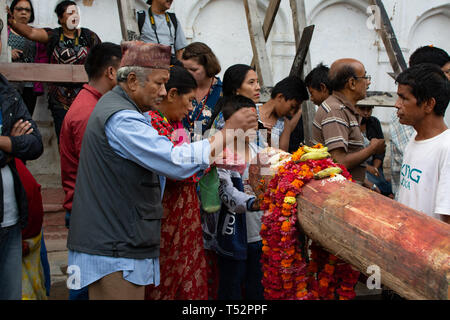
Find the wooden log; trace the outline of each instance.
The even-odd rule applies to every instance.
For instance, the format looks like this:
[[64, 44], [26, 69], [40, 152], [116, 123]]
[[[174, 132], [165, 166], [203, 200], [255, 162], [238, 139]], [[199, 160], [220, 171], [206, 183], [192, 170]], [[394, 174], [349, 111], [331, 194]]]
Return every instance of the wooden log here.
[[27, 63], [0, 63], [0, 73], [8, 79], [8, 81], [27, 81], [34, 82], [77, 83], [88, 83], [88, 78], [83, 65], [55, 64]]
[[370, 4], [375, 5], [378, 11], [376, 14], [376, 19], [380, 19], [381, 23], [380, 27], [377, 31], [383, 42], [393, 70], [395, 75], [398, 75], [407, 68], [407, 65], [400, 47], [397, 40], [395, 33], [383, 3], [382, 0], [370, 0]]
[[262, 88], [261, 93], [261, 100], [266, 101], [270, 99], [267, 94], [268, 90], [262, 87], [273, 87], [273, 79], [266, 47], [266, 42], [263, 33], [262, 25], [257, 13], [257, 4], [256, 0], [244, 0], [244, 4], [248, 26], [249, 33], [254, 57], [255, 59], [256, 70], [259, 77], [260, 83]]
[[[325, 249], [351, 264], [358, 270], [367, 275], [368, 267], [374, 265], [380, 268], [382, 283], [407, 299], [449, 299], [450, 261], [450, 225], [407, 207], [397, 202], [344, 179], [331, 178], [324, 180], [314, 180], [307, 184], [298, 198], [298, 220], [301, 227], [308, 236], [322, 245]], [[250, 182], [254, 190], [261, 194], [261, 180], [269, 181], [275, 169], [262, 175], [261, 168], [268, 169], [264, 162], [269, 158], [259, 155], [259, 163], [250, 165]]]
[[[282, 0], [270, 0], [270, 1], [267, 8], [266, 13], [262, 27], [265, 41], [267, 41], [268, 38], [276, 17], [281, 1]], [[250, 65], [255, 68], [255, 58], [253, 57]]]
[[136, 11], [134, 5], [134, 1], [126, 0], [117, 0], [117, 4], [119, 13], [120, 25], [121, 23], [122, 40], [127, 41], [138, 40], [140, 36], [137, 23], [136, 16]]

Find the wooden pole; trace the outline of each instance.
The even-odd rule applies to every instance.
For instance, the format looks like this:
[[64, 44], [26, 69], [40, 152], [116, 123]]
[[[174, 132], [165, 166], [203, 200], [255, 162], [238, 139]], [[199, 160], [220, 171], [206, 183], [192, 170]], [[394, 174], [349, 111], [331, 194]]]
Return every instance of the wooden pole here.
[[0, 73], [8, 79], [8, 81], [27, 81], [31, 82], [78, 83], [88, 83], [88, 78], [83, 65], [59, 64], [24, 63], [0, 63]]
[[[263, 32], [265, 41], [267, 41], [274, 23], [281, 1], [282, 0], [270, 0], [266, 13], [262, 28], [263, 28]], [[251, 64], [249, 64], [253, 67], [255, 67], [255, 58], [253, 58]]]
[[407, 69], [407, 65], [403, 56], [403, 54], [399, 45], [388, 15], [384, 6], [382, 0], [370, 0], [371, 4], [376, 6], [377, 10], [379, 10], [375, 16], [376, 19], [381, 19], [380, 29], [376, 29], [381, 38], [383, 42], [393, 70], [396, 77], [403, 71]]
[[244, 0], [244, 6], [245, 8], [253, 54], [255, 61], [256, 69], [259, 76], [262, 89], [261, 91], [261, 101], [268, 101], [270, 97], [268, 90], [264, 90], [263, 88], [273, 87], [273, 79], [267, 52], [265, 39], [263, 33], [262, 25], [257, 14], [257, 4], [256, 0]]
[[[294, 33], [296, 45], [297, 50], [300, 50], [300, 45], [303, 33], [307, 25], [306, 11], [305, 4], [304, 0], [290, 0], [294, 26]], [[304, 138], [306, 144], [309, 145], [312, 143], [312, 123], [314, 119], [315, 113], [315, 106], [310, 100], [303, 102], [302, 107], [302, 115], [300, 120], [303, 122], [303, 126]], [[308, 73], [312, 70], [310, 57], [309, 52], [309, 43], [307, 48], [305, 49], [307, 53], [304, 63], [301, 74], [297, 75], [304, 79]]]
[[134, 5], [134, 1], [126, 0], [117, 0], [117, 4], [118, 8], [121, 27], [122, 35], [122, 39], [125, 41], [130, 41], [139, 39], [140, 36], [136, 19], [136, 11]]
[[[304, 232], [313, 240], [321, 244], [326, 250], [351, 264], [364, 274], [370, 276], [369, 267], [374, 266], [379, 267], [382, 283], [406, 299], [449, 299], [450, 261], [450, 225], [407, 207], [395, 201], [346, 180], [335, 178], [323, 180], [314, 180], [308, 183], [298, 197], [298, 221]], [[260, 181], [264, 178], [266, 187], [277, 167], [267, 170], [268, 156], [261, 151], [258, 164], [252, 164], [249, 169], [249, 182], [257, 194], [262, 192]]]

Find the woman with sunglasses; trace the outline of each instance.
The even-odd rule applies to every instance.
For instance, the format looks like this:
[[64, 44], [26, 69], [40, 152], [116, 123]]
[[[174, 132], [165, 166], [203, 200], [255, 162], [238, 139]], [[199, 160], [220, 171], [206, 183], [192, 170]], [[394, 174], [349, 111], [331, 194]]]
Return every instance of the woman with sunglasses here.
[[[19, 34], [12, 29], [8, 27], [8, 46], [12, 48], [11, 55], [13, 62], [28, 63], [37, 62], [37, 53], [42, 52], [42, 48], [39, 44], [24, 37]], [[42, 84], [38, 83], [34, 84], [31, 82], [17, 82], [12, 84], [21, 94], [24, 101], [31, 116], [33, 115], [36, 102], [37, 96], [43, 93], [43, 89]], [[33, 6], [30, 0], [13, 0], [9, 8], [13, 18], [21, 23], [26, 24], [32, 23], [34, 20], [34, 11]]]

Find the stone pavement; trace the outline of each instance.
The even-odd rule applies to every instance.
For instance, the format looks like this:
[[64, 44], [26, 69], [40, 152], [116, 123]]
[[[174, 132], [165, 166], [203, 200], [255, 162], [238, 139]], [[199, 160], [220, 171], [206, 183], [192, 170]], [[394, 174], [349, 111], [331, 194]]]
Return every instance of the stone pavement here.
[[65, 212], [62, 206], [64, 198], [64, 190], [60, 187], [53, 186], [45, 187], [43, 184], [42, 192], [41, 190], [44, 208], [44, 220], [43, 222], [44, 236], [50, 267], [51, 281], [50, 300], [68, 300], [68, 290], [66, 286], [66, 282], [67, 276], [62, 271], [67, 264], [67, 249], [66, 245], [68, 230], [65, 226]]

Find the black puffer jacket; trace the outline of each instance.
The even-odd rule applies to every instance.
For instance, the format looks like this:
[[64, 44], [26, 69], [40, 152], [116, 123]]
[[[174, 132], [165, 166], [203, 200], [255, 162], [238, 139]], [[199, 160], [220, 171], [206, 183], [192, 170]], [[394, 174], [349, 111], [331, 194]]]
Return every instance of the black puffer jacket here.
[[[26, 226], [28, 214], [28, 206], [25, 191], [19, 177], [15, 166], [14, 157], [24, 160], [34, 160], [43, 154], [43, 145], [41, 135], [36, 124], [32, 119], [20, 95], [8, 82], [4, 76], [0, 74], [0, 104], [2, 115], [2, 119], [1, 136], [10, 136], [13, 125], [21, 119], [31, 123], [33, 130], [31, 134], [13, 137], [10, 137], [12, 145], [12, 151], [10, 154], [0, 149], [0, 169], [7, 165], [10, 167], [14, 181], [14, 187], [19, 213], [19, 221], [22, 227]], [[4, 215], [3, 208], [3, 184], [1, 174], [0, 175], [0, 224], [3, 220]]]

